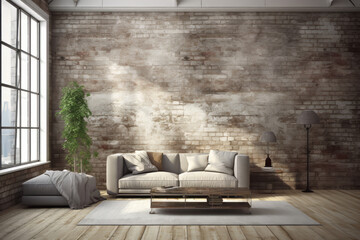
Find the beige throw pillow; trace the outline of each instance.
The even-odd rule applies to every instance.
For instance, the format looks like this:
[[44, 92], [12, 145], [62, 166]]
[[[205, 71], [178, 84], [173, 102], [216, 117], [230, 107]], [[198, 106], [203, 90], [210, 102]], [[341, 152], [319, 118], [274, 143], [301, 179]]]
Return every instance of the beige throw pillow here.
[[155, 166], [156, 166], [159, 171], [163, 170], [162, 167], [162, 163], [163, 153], [159, 152], [147, 152], [147, 154], [149, 158], [151, 163]]
[[187, 171], [189, 172], [194, 171], [204, 171], [208, 163], [208, 155], [192, 155], [194, 156], [189, 156], [185, 157], [187, 158], [188, 167]]
[[209, 158], [207, 168], [206, 166], [205, 171], [216, 172], [224, 173], [226, 174], [233, 175], [234, 171], [234, 159], [237, 154], [237, 152], [229, 152], [225, 151], [211, 150], [209, 154]]
[[136, 153], [128, 153], [123, 155], [124, 160], [127, 167], [132, 173], [132, 174], [136, 174], [149, 172], [153, 172], [159, 170], [153, 165], [152, 165], [147, 155], [146, 151], [136, 151]]

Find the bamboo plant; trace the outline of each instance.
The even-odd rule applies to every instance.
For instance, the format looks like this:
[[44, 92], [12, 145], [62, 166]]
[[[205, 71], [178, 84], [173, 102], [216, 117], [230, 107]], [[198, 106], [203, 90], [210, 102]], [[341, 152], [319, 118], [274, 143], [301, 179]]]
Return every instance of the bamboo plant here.
[[81, 173], [90, 170], [91, 166], [89, 161], [92, 156], [97, 156], [96, 152], [92, 153], [90, 149], [92, 141], [88, 133], [86, 118], [87, 119], [93, 114], [90, 110], [86, 98], [91, 95], [85, 92], [83, 86], [80, 86], [77, 82], [72, 82], [62, 89], [62, 96], [60, 102], [60, 110], [57, 114], [63, 120], [65, 124], [62, 136], [64, 138], [63, 149], [67, 152], [66, 159], [70, 167], [75, 173], [79, 168]]

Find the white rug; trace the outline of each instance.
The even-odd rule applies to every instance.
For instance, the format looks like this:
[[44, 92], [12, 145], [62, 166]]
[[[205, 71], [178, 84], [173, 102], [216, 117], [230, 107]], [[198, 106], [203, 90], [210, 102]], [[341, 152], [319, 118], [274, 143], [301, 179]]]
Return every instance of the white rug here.
[[201, 209], [197, 210], [191, 209], [181, 210], [183, 209], [155, 209], [155, 214], [149, 214], [150, 208], [150, 200], [107, 200], [102, 202], [96, 207], [83, 219], [77, 225], [320, 225], [320, 224], [288, 203], [283, 201], [253, 201], [253, 203], [250, 216], [245, 210], [229, 210]]

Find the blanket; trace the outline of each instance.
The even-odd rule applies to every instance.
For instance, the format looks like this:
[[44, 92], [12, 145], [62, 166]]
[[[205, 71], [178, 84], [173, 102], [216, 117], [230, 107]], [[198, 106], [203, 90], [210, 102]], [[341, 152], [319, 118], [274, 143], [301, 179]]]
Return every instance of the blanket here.
[[101, 200], [106, 200], [100, 194], [96, 187], [96, 180], [93, 176], [87, 175], [83, 173], [76, 173], [65, 170], [61, 171], [46, 171], [45, 174], [49, 176], [51, 181], [55, 186], [60, 193], [67, 201], [71, 209], [80, 209], [89, 206], [93, 203], [97, 202]]

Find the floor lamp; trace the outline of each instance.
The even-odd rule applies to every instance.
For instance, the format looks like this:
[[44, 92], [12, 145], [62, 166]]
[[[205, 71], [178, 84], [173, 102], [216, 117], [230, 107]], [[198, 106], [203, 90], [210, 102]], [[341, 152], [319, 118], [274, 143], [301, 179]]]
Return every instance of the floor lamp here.
[[305, 190], [302, 192], [314, 192], [310, 189], [309, 182], [309, 156], [310, 152], [309, 147], [309, 131], [311, 127], [312, 124], [318, 124], [319, 122], [319, 118], [317, 114], [313, 111], [309, 110], [305, 110], [298, 116], [297, 120], [297, 124], [303, 124], [307, 132], [307, 186]]

